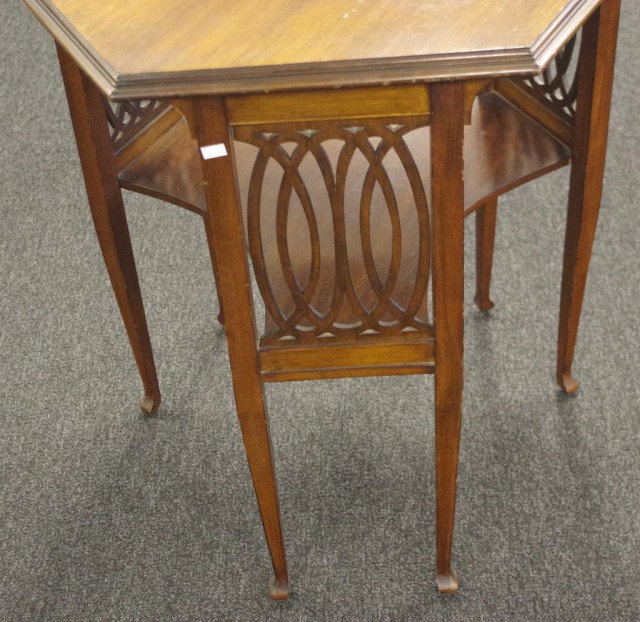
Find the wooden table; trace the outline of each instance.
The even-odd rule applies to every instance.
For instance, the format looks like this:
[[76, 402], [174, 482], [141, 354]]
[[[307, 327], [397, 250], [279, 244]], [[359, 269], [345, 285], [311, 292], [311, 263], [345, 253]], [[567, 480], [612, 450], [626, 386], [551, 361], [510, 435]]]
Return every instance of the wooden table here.
[[[458, 589], [451, 562], [463, 378], [463, 218], [476, 212], [477, 305], [488, 311], [497, 197], [517, 185], [572, 162], [559, 322], [557, 380], [567, 394], [577, 390], [571, 367], [601, 192], [620, 0], [378, 0], [227, 2], [220, 0], [24, 0], [56, 40], [96, 232], [144, 385], [143, 411], [151, 414], [160, 406], [160, 394], [122, 201], [121, 186], [184, 206], [203, 217], [225, 323], [238, 416], [274, 570], [269, 592], [273, 598], [287, 598], [289, 589], [263, 388], [265, 382], [389, 374], [434, 373], [436, 398], [437, 586], [444, 593]], [[263, 298], [266, 318], [262, 333], [255, 325], [251, 269]]]

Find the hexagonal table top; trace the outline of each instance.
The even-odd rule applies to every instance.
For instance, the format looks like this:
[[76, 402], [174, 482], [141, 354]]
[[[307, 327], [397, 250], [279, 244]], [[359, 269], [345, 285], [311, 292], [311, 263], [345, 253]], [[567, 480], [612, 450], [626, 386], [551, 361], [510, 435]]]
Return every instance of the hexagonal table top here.
[[249, 92], [303, 88], [534, 73], [539, 71], [584, 21], [600, 0], [262, 0], [23, 0], [58, 41], [69, 52], [105, 93], [115, 98]]

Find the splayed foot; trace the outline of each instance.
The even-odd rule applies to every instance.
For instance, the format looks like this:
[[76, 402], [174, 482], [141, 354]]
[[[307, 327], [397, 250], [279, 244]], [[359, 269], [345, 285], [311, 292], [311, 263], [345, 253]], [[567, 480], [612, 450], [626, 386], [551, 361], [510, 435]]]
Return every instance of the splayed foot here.
[[579, 383], [575, 379], [572, 374], [570, 370], [560, 374], [558, 378], [558, 382], [562, 390], [566, 395], [570, 395], [576, 392], [579, 387]]
[[147, 415], [150, 416], [154, 414], [158, 409], [160, 405], [160, 396], [152, 396], [146, 393], [139, 404], [140, 409]]
[[490, 310], [494, 308], [495, 304], [488, 296], [484, 296], [476, 295], [474, 300], [480, 310], [485, 312]]
[[273, 575], [269, 581], [269, 596], [274, 600], [284, 600], [288, 599], [289, 594], [289, 590], [288, 581], [278, 581]]
[[449, 593], [453, 593], [457, 591], [459, 586], [458, 580], [454, 572], [449, 574], [438, 574], [436, 577], [436, 581], [437, 587], [439, 592], [444, 594]]

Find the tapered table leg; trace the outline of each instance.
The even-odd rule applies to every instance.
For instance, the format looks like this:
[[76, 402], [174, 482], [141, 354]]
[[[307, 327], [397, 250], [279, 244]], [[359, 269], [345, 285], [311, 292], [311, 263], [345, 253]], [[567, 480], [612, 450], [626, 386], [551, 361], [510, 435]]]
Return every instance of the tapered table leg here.
[[222, 297], [220, 289], [220, 278], [218, 268], [218, 263], [216, 258], [213, 237], [213, 233], [211, 229], [211, 225], [209, 216], [205, 214], [204, 219], [205, 230], [208, 243], [209, 252], [215, 281], [219, 308], [218, 321], [224, 326], [225, 323]]
[[577, 391], [578, 383], [572, 375], [572, 365], [589, 264], [601, 200], [617, 32], [621, 0], [604, 0], [603, 4], [586, 23], [583, 29], [584, 42], [578, 70], [578, 90], [575, 129], [576, 138], [572, 160], [562, 279], [558, 339], [557, 381], [565, 393], [569, 394]]
[[225, 307], [225, 319], [229, 354], [237, 412], [251, 474], [273, 566], [274, 576], [269, 585], [270, 596], [275, 599], [288, 598], [288, 579], [283, 538], [281, 529], [277, 489], [269, 433], [264, 392], [259, 369], [256, 331], [240, 201], [236, 182], [234, 161], [225, 108], [222, 100], [211, 98], [194, 102], [192, 120], [195, 125], [195, 133], [200, 147], [218, 145], [218, 152], [229, 154], [201, 160], [210, 221], [209, 240], [215, 247], [215, 255], [218, 271], [218, 282]]
[[476, 287], [475, 302], [482, 311], [488, 311], [494, 307], [494, 303], [490, 298], [490, 290], [495, 236], [497, 209], [497, 198], [488, 201], [475, 211], [476, 237]]
[[152, 414], [159, 407], [161, 398], [153, 356], [120, 187], [118, 182], [103, 97], [95, 86], [80, 70], [64, 49], [58, 46], [58, 53], [91, 211], [98, 239], [110, 279], [143, 384], [144, 396], [139, 406], [146, 414]]
[[432, 208], [433, 218], [433, 293], [435, 345], [436, 507], [436, 525], [437, 587], [442, 592], [455, 592], [459, 586], [451, 565], [451, 560], [461, 419], [463, 372], [463, 271], [464, 265], [463, 230], [464, 196], [463, 173], [464, 105], [465, 90], [463, 83], [434, 84], [430, 89], [432, 110], [431, 129]]

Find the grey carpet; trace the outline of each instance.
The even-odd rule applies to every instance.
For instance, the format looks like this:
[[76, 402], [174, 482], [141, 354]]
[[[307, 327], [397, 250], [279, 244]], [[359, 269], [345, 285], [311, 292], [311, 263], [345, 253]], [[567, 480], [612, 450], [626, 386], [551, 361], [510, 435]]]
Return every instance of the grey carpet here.
[[0, 173], [2, 182], [0, 216], [0, 620], [368, 620], [594, 620], [640, 620], [640, 384], [637, 378], [640, 355], [640, 267], [638, 210], [639, 68], [637, 48], [640, 4], [624, 4], [603, 209], [592, 265], [574, 371], [583, 385], [577, 397], [562, 398], [552, 382], [567, 174], [561, 171], [512, 193], [500, 203], [494, 291], [497, 307], [488, 317], [472, 306], [472, 262], [467, 263], [465, 394], [455, 551], [462, 589], [453, 597], [439, 596], [434, 586], [433, 379], [391, 378], [290, 384], [267, 387], [293, 593], [288, 603], [271, 603], [265, 595], [269, 564], [235, 417], [223, 334], [214, 319], [217, 307], [201, 223], [193, 214], [127, 194], [129, 217], [164, 398], [158, 417], [146, 420], [137, 409], [139, 381], [93, 233], [52, 42], [22, 5], [4, 0], [0, 25]]

